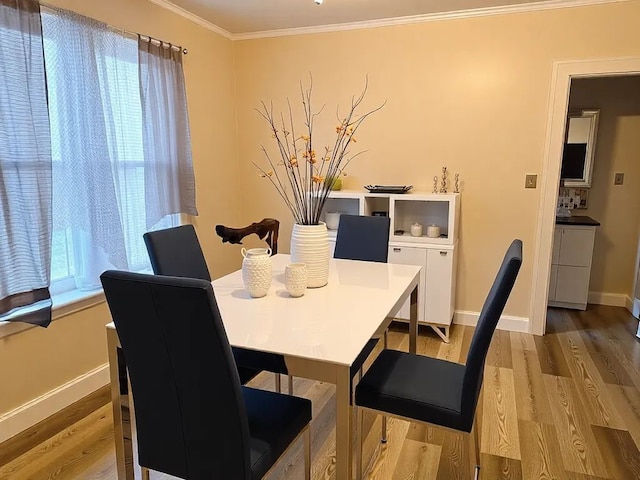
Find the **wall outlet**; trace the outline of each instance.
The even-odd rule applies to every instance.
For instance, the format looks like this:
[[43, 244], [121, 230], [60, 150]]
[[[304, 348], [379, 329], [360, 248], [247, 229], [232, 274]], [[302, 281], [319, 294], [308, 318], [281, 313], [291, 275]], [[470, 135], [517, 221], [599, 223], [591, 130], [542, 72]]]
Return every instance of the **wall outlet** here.
[[623, 185], [624, 181], [624, 173], [615, 173], [614, 184], [615, 185]]
[[535, 189], [537, 186], [537, 175], [535, 174], [526, 174], [525, 179], [525, 188], [530, 188]]

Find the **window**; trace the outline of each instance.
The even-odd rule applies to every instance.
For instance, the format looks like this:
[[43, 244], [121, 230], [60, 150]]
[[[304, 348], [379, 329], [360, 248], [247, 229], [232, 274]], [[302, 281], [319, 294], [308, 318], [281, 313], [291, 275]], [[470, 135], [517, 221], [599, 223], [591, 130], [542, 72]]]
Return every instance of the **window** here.
[[[73, 16], [57, 11], [43, 9], [42, 15], [52, 148], [53, 176], [53, 226], [51, 272], [51, 291], [53, 295], [77, 288], [89, 290], [100, 286], [98, 275], [107, 268], [124, 268], [109, 257], [109, 252], [122, 249], [122, 245], [114, 246], [114, 242], [123, 243], [127, 269], [135, 271], [151, 270], [142, 236], [147, 230], [145, 214], [146, 210], [143, 144], [143, 118], [140, 95], [137, 41], [108, 30], [90, 29], [74, 21]], [[179, 215], [167, 215], [153, 229], [167, 228], [179, 224]], [[112, 200], [117, 203], [117, 215], [113, 215]], [[105, 222], [104, 216], [118, 216]]]

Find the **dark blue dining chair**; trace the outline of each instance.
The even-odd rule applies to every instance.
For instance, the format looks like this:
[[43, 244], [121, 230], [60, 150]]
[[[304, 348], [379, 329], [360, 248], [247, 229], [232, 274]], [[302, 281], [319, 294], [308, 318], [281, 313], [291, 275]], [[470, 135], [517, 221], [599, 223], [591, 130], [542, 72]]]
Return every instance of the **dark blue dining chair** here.
[[[385, 263], [388, 259], [388, 248], [390, 229], [390, 221], [389, 217], [371, 216], [361, 216], [342, 214], [340, 218], [336, 239], [334, 258]], [[354, 362], [351, 367], [351, 378], [358, 376], [359, 380], [362, 376], [363, 366], [379, 342], [379, 336], [369, 340]], [[382, 427], [382, 441], [386, 443], [386, 418], [383, 418]], [[387, 348], [387, 329], [385, 328], [383, 334], [383, 347]]]
[[514, 240], [508, 249], [481, 311], [467, 357], [465, 365], [444, 360], [387, 349], [381, 352], [357, 386], [355, 392], [355, 403], [357, 410], [357, 480], [362, 479], [362, 418], [364, 410], [444, 427], [468, 433], [470, 442], [475, 444], [469, 448], [472, 459], [472, 477], [478, 478], [480, 468], [479, 456], [478, 429], [474, 421], [477, 404], [481, 391], [485, 360], [496, 327], [515, 282], [522, 263], [522, 240]]
[[255, 480], [264, 477], [292, 443], [300, 437], [304, 437], [305, 479], [310, 480], [310, 441], [309, 426], [312, 416], [312, 406], [310, 400], [242, 386], [211, 284], [205, 280], [140, 274], [107, 270], [101, 277], [106, 298], [118, 335], [129, 375], [134, 408], [139, 463], [143, 470], [143, 477], [148, 479], [150, 469], [188, 480], [221, 479]]
[[[211, 282], [211, 278], [204, 255], [193, 225], [188, 224], [181, 226], [149, 232], [143, 235], [154, 273], [160, 275], [193, 278], [204, 280]], [[284, 358], [280, 355], [248, 350], [234, 347], [233, 351], [241, 381], [244, 385], [262, 371], [275, 372], [275, 385], [277, 393], [281, 391], [281, 379], [280, 374], [288, 374]], [[289, 377], [289, 393], [292, 393], [292, 377]]]

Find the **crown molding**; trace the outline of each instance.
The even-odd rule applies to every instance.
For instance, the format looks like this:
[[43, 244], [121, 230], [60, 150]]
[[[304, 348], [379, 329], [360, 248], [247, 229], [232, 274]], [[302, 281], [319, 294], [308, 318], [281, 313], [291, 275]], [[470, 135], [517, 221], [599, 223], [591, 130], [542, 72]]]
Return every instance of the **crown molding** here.
[[547, 0], [545, 1], [494, 7], [489, 7], [456, 11], [390, 18], [357, 22], [285, 29], [237, 34], [232, 34], [233, 40], [247, 40], [265, 38], [324, 33], [394, 26], [460, 19], [498, 15], [542, 11], [546, 10], [625, 2], [631, 0]]
[[548, 10], [627, 2], [633, 0], [549, 0], [512, 5], [489, 7], [456, 11], [389, 18], [375, 20], [283, 29], [234, 34], [174, 4], [168, 0], [147, 0], [150, 2], [188, 19], [230, 40], [248, 40], [266, 38], [302, 35], [356, 30], [442, 21], [489, 16], [542, 11]]
[[211, 22], [210, 22], [195, 14], [167, 0], [148, 0], [149, 2], [168, 10], [193, 22], [228, 39], [233, 40], [234, 35], [228, 31]]

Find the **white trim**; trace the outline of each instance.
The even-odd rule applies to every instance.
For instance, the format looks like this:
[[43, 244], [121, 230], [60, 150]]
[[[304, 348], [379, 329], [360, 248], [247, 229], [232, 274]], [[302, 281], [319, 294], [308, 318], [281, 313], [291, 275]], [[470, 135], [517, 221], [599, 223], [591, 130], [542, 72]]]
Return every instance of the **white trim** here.
[[[529, 333], [529, 319], [525, 317], [521, 317], [502, 315], [497, 326], [498, 329], [516, 332]], [[475, 326], [477, 325], [480, 313], [471, 311], [456, 311], [454, 316], [453, 323], [456, 324], [470, 326]]]
[[39, 397], [32, 400], [13, 410], [0, 415], [0, 443], [27, 429], [95, 391], [109, 383], [109, 371], [108, 364], [104, 364], [50, 391]]
[[[633, 300], [630, 296], [626, 296], [625, 298], [625, 302], [624, 306], [633, 316], [634, 298]], [[638, 300], [638, 301], [640, 305], [640, 300]]]
[[[210, 22], [199, 16], [167, 0], [148, 0], [149, 2], [168, 10], [193, 22], [228, 39], [232, 40], [234, 35], [228, 31], [211, 22]], [[619, 1], [627, 1], [625, 0], [616, 0]]]
[[618, 3], [627, 2], [632, 0], [550, 0], [511, 5], [488, 7], [447, 12], [443, 12], [363, 21], [305, 27], [300, 27], [244, 33], [232, 33], [221, 27], [167, 0], [148, 0], [149, 2], [166, 9], [226, 38], [234, 41], [289, 36], [324, 33], [375, 28], [470, 18], [541, 11], [555, 9], [579, 7], [612, 3]]
[[590, 291], [588, 295], [588, 303], [593, 304], [610, 306], [619, 307], [625, 307], [627, 302], [628, 296], [624, 294], [620, 294], [601, 292]]
[[[531, 12], [553, 9], [577, 7], [613, 3], [625, 2], [630, 0], [548, 0], [521, 4], [471, 9], [448, 12], [443, 12], [363, 21], [305, 27], [290, 28], [284, 29], [232, 34], [232, 40], [243, 40], [313, 34], [384, 27], [470, 18], [518, 13]], [[159, 0], [149, 0], [154, 2]]]
[[591, 59], [572, 61], [554, 62], [548, 102], [548, 113], [544, 154], [541, 177], [541, 193], [536, 232], [536, 240], [534, 246], [531, 306], [530, 304], [531, 333], [543, 336], [546, 326], [546, 316], [554, 229], [562, 150], [568, 105], [570, 82], [572, 78], [623, 75], [631, 75], [640, 73], [640, 57], [627, 57], [625, 58]]

